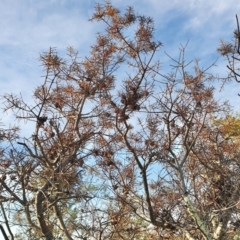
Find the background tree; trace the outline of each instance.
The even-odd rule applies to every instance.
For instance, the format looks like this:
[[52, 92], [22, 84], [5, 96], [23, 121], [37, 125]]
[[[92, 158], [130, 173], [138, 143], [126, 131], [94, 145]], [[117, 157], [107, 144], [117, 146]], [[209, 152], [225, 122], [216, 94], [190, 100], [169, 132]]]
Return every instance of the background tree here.
[[230, 239], [239, 237], [238, 211], [239, 197], [239, 186], [238, 141], [229, 139], [223, 120], [232, 113], [226, 103], [219, 104], [214, 98], [213, 82], [217, 79], [199, 66], [197, 61], [190, 69], [191, 63], [185, 61], [185, 46], [181, 47], [179, 60], [172, 59], [174, 68], [168, 75], [160, 71], [159, 50], [163, 43], [154, 40], [154, 24], [152, 19], [135, 13], [131, 7], [123, 14], [108, 2], [104, 6], [97, 5], [92, 19], [103, 23], [107, 27], [103, 33], [99, 33], [88, 57], [80, 61], [77, 52], [69, 46], [67, 59], [61, 58], [53, 48], [39, 57], [46, 73], [43, 84], [34, 91], [34, 105], [28, 104], [23, 99], [12, 94], [5, 94], [5, 111], [12, 110], [18, 120], [23, 120], [33, 127], [32, 134], [24, 136], [15, 129], [11, 135], [5, 135], [0, 167], [1, 176], [0, 181], [2, 189], [1, 195], [3, 210], [9, 212], [9, 217], [3, 220], [10, 226], [18, 224], [30, 239], [137, 239]]
[[240, 28], [237, 14], [236, 16], [236, 21], [237, 27], [234, 31], [234, 41], [231, 42], [227, 42], [223, 40], [221, 40], [220, 45], [221, 46], [217, 49], [219, 53], [227, 59], [228, 63], [227, 67], [230, 71], [229, 75], [230, 79], [232, 78], [236, 80], [236, 82], [240, 82], [239, 78], [240, 76], [239, 70], [240, 70], [239, 62], [240, 48]]

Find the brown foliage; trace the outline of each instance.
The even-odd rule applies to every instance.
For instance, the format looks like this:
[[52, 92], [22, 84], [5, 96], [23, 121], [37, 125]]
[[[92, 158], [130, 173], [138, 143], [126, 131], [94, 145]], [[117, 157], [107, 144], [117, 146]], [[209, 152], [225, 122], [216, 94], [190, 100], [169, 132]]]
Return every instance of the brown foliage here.
[[[61, 58], [53, 48], [39, 57], [46, 73], [43, 84], [35, 89], [33, 96], [35, 105], [27, 104], [23, 99], [10, 94], [5, 94], [5, 110], [13, 110], [17, 119], [34, 122], [32, 137], [23, 136], [14, 129], [2, 135], [4, 141], [1, 157], [0, 167], [1, 199], [5, 210], [10, 212], [18, 224], [23, 223], [22, 228], [37, 237], [43, 237], [50, 240], [64, 235], [66, 239], [152, 239], [227, 239], [227, 235], [232, 237], [238, 232], [239, 198], [239, 141], [237, 136], [233, 139], [226, 138], [227, 128], [213, 123], [212, 118], [229, 115], [229, 106], [215, 101], [212, 83], [216, 78], [200, 67], [197, 61], [192, 71], [184, 60], [185, 47], [181, 47], [179, 60], [174, 60], [175, 70], [167, 76], [160, 71], [160, 62], [156, 60], [158, 51], [162, 44], [154, 40], [154, 25], [152, 19], [135, 13], [131, 7], [123, 14], [108, 2], [104, 5], [97, 5], [92, 19], [106, 24], [105, 32], [98, 34], [95, 45], [91, 49], [89, 56], [80, 61], [77, 52], [72, 48], [68, 48], [68, 59]], [[129, 37], [125, 32], [131, 27], [133, 34]], [[122, 79], [120, 72], [129, 71]], [[9, 225], [6, 217], [5, 222]]]

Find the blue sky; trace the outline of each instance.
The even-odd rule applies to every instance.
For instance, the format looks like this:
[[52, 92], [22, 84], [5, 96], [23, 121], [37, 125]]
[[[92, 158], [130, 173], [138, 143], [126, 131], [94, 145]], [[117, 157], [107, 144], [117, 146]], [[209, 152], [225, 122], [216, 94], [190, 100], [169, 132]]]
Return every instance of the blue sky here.
[[[95, 34], [101, 29], [101, 25], [95, 22], [93, 23], [88, 21], [94, 11], [94, 7], [97, 2], [102, 4], [106, 1], [84, 0], [50, 0], [46, 1], [26, 0], [22, 1], [12, 0], [2, 1], [0, 3], [0, 29], [1, 33], [0, 42], [0, 95], [11, 92], [18, 94], [21, 92], [25, 99], [30, 101], [33, 89], [42, 82], [44, 73], [38, 61], [39, 54], [45, 51], [48, 51], [49, 47], [56, 47], [59, 53], [63, 54], [68, 46], [74, 46], [79, 52], [82, 57], [86, 56], [89, 50], [89, 46], [94, 42]], [[133, 6], [137, 13], [150, 16], [154, 19], [156, 28], [156, 38], [160, 40], [164, 45], [159, 55], [160, 60], [164, 63], [163, 67], [167, 65], [165, 51], [173, 57], [177, 57], [180, 44], [184, 44], [190, 39], [187, 50], [187, 59], [199, 58], [202, 66], [209, 66], [218, 56], [216, 49], [219, 44], [219, 39], [232, 40], [232, 33], [235, 28], [235, 14], [240, 13], [240, 3], [236, 0], [173, 0], [169, 1], [161, 0], [111, 0], [112, 4], [123, 11], [128, 6]], [[239, 98], [236, 96], [240, 89], [237, 84], [231, 83], [226, 87], [226, 91], [217, 95], [220, 99], [229, 99], [232, 105], [235, 105], [235, 109], [239, 111]], [[226, 63], [220, 58], [215, 68], [210, 71], [226, 76]], [[9, 121], [11, 115], [5, 116], [0, 117], [5, 124]]]

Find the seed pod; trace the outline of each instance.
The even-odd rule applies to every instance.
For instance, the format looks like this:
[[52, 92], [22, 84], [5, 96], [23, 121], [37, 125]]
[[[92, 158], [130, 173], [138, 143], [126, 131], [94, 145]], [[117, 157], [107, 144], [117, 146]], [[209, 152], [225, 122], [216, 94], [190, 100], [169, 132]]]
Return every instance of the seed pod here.
[[40, 126], [44, 125], [44, 124], [47, 120], [48, 119], [45, 115], [44, 117], [37, 117], [37, 121]]

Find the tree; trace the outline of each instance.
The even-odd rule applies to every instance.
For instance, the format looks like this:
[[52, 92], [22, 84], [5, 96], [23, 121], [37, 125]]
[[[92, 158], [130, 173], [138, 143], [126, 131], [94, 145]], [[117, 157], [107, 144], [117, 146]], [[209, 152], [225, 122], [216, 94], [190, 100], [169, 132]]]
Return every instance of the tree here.
[[219, 53], [227, 59], [228, 63], [227, 68], [230, 70], [229, 77], [231, 80], [232, 78], [236, 80], [236, 82], [240, 82], [239, 77], [240, 77], [239, 70], [240, 70], [239, 66], [240, 58], [239, 60], [240, 50], [240, 28], [239, 24], [238, 17], [236, 14], [236, 19], [237, 27], [235, 31], [234, 29], [234, 41], [232, 42], [227, 42], [223, 40], [221, 40], [220, 45], [221, 46], [217, 49]]
[[[239, 237], [239, 186], [238, 141], [230, 139], [220, 120], [232, 112], [226, 103], [219, 104], [213, 97], [214, 90], [212, 83], [218, 79], [209, 73], [209, 69], [201, 69], [197, 62], [190, 68], [191, 63], [185, 62], [185, 46], [181, 47], [179, 60], [171, 59], [174, 64], [173, 71], [165, 75], [160, 69], [161, 65], [158, 59], [158, 51], [163, 44], [154, 39], [154, 24], [151, 18], [136, 14], [131, 7], [123, 14], [108, 2], [105, 6], [97, 5], [92, 20], [100, 21], [106, 25], [105, 31], [97, 35], [96, 44], [92, 46], [90, 55], [79, 61], [78, 52], [69, 46], [67, 59], [61, 58], [53, 48], [40, 56], [46, 75], [43, 84], [34, 91], [34, 105], [28, 104], [23, 99], [12, 94], [5, 94], [5, 111], [12, 110], [18, 120], [23, 120], [34, 128], [32, 136], [24, 136], [16, 130], [10, 135], [4, 135], [0, 167], [1, 175], [0, 181], [2, 188], [1, 197], [3, 210], [9, 212], [9, 218], [4, 219], [5, 223], [18, 224], [30, 239], [130, 239], [231, 239]], [[214, 116], [217, 121], [213, 123]], [[123, 78], [123, 72], [127, 72]]]

